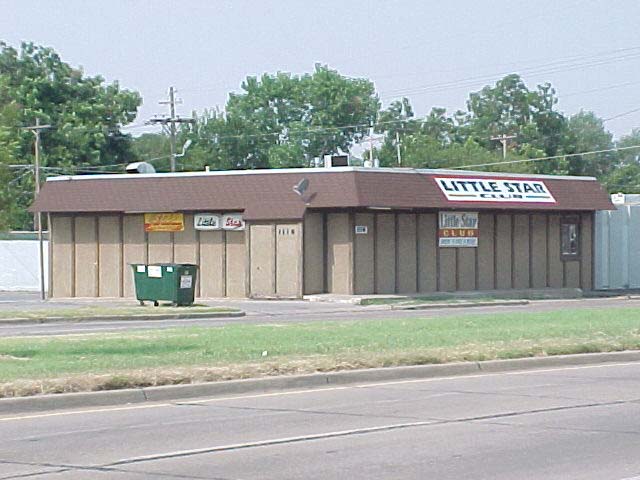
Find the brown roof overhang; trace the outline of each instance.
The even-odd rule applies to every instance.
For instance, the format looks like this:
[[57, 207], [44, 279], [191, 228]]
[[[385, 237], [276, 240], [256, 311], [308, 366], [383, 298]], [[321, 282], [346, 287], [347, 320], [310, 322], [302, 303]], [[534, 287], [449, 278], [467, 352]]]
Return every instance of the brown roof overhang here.
[[[126, 213], [188, 211], [243, 211], [247, 220], [301, 219], [306, 209], [350, 208], [447, 209], [474, 209], [588, 211], [614, 209], [608, 195], [595, 179], [578, 177], [528, 176], [428, 170], [344, 168], [328, 169], [288, 169], [281, 172], [275, 170], [242, 172], [228, 172], [140, 175], [114, 175], [59, 177], [45, 183], [31, 210], [54, 213], [81, 213], [122, 212]], [[439, 177], [458, 179], [530, 179], [544, 182], [556, 203], [487, 202], [449, 201], [435, 181]], [[293, 192], [293, 186], [304, 178], [309, 179], [309, 186], [303, 197]]]

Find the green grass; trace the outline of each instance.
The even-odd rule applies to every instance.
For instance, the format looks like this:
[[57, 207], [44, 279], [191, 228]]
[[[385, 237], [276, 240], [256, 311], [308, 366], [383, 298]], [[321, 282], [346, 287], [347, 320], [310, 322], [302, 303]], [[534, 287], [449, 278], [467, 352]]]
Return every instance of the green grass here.
[[37, 308], [28, 310], [10, 309], [0, 311], [0, 319], [20, 318], [37, 319], [43, 319], [49, 317], [62, 317], [71, 319], [77, 317], [115, 316], [167, 314], [176, 313], [221, 313], [238, 311], [238, 309], [222, 307], [211, 307], [198, 305], [179, 307], [174, 307], [162, 304], [158, 307], [154, 307], [150, 305], [140, 306], [91, 306], [67, 308], [49, 308], [45, 303], [42, 308]]
[[619, 308], [606, 310], [568, 310], [545, 313], [510, 313], [423, 319], [415, 318], [407, 319], [331, 322], [278, 325], [233, 325], [217, 328], [190, 328], [44, 338], [7, 338], [0, 341], [0, 396], [53, 391], [85, 390], [161, 384], [341, 369], [460, 361], [619, 350], [640, 348], [640, 308]]
[[370, 298], [363, 299], [361, 305], [411, 305], [435, 303], [439, 304], [444, 303], [473, 303], [504, 300], [508, 298], [504, 297], [488, 296], [467, 296], [455, 297], [451, 295], [430, 295], [432, 296], [404, 297]]
[[[388, 304], [392, 305], [405, 304], [410, 305], [417, 304], [440, 303], [470, 303], [485, 302], [505, 300], [538, 300], [560, 298], [579, 298], [580, 294], [576, 291], [571, 289], [556, 291], [524, 291], [502, 292], [482, 292], [480, 295], [475, 292], [466, 292], [438, 293], [415, 296], [402, 296], [363, 298], [360, 305], [384, 305]], [[602, 292], [597, 295], [602, 297]]]

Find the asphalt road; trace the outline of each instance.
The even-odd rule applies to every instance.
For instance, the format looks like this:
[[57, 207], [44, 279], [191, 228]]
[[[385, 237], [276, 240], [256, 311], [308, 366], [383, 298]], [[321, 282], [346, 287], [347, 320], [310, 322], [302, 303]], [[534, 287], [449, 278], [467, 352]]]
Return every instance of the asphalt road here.
[[[253, 324], [307, 322], [333, 320], [395, 319], [413, 317], [429, 318], [456, 315], [468, 315], [513, 312], [544, 312], [568, 309], [617, 309], [627, 307], [640, 306], [640, 299], [602, 298], [534, 301], [527, 305], [496, 306], [464, 308], [449, 308], [413, 311], [382, 310], [378, 307], [319, 302], [297, 301], [226, 300], [206, 302], [211, 305], [230, 306], [242, 309], [247, 313], [246, 317], [234, 318], [168, 320], [88, 322], [81, 323], [67, 322], [44, 324], [0, 325], [0, 337], [15, 336], [41, 336], [112, 332], [136, 329], [171, 328], [181, 326], [200, 326], [217, 327], [229, 324]], [[43, 308], [41, 303], [31, 295], [22, 300], [23, 308]], [[47, 307], [53, 309], [71, 305], [75, 306], [82, 305], [81, 301], [47, 302]], [[21, 301], [17, 299], [7, 300], [0, 295], [0, 308], [15, 308], [15, 302]]]
[[613, 479], [640, 479], [640, 362], [393, 382], [168, 403], [101, 408], [82, 411], [62, 411], [0, 418], [0, 479], [219, 479], [422, 479]]

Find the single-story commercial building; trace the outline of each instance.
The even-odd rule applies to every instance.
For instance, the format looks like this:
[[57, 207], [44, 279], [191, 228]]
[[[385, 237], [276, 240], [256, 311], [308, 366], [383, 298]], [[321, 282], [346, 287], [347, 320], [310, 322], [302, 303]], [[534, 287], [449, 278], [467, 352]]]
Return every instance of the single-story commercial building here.
[[608, 195], [594, 178], [507, 174], [444, 170], [336, 167], [328, 168], [151, 174], [120, 174], [85, 176], [63, 176], [48, 179], [32, 208], [48, 215], [50, 231], [50, 297], [133, 297], [131, 263], [190, 262], [200, 265], [197, 297], [296, 297], [317, 293], [362, 294], [576, 287], [593, 289], [594, 212], [613, 208]]

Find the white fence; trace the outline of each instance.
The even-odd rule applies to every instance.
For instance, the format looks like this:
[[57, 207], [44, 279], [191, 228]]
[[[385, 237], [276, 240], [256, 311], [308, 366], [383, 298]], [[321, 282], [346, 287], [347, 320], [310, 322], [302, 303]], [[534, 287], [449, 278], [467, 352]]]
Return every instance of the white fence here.
[[[0, 291], [39, 291], [40, 287], [39, 274], [39, 249], [37, 240], [0, 240]], [[44, 249], [45, 259], [45, 285], [47, 284], [48, 278], [48, 252], [46, 240]]]

